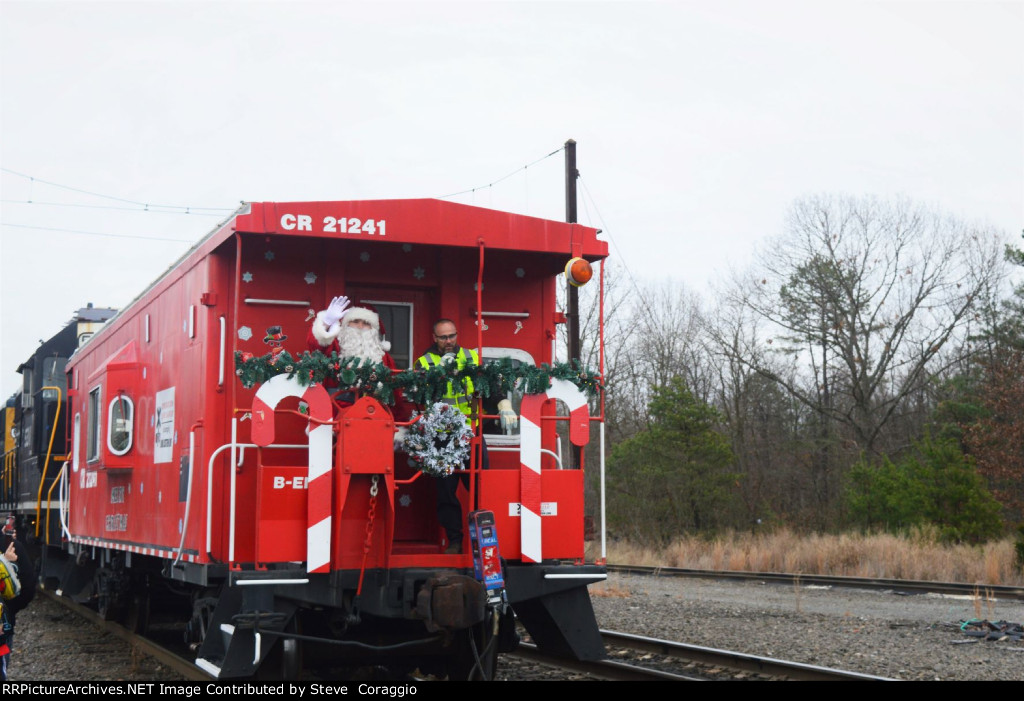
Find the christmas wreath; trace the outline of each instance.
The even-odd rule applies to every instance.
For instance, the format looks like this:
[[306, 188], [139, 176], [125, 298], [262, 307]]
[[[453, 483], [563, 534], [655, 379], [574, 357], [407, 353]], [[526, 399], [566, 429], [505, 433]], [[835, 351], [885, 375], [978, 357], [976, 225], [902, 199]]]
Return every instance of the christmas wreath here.
[[410, 458], [422, 472], [439, 477], [451, 475], [454, 470], [461, 469], [469, 457], [470, 445], [473, 433], [464, 414], [453, 406], [442, 402], [436, 402], [409, 427], [409, 431], [403, 442], [403, 446]]

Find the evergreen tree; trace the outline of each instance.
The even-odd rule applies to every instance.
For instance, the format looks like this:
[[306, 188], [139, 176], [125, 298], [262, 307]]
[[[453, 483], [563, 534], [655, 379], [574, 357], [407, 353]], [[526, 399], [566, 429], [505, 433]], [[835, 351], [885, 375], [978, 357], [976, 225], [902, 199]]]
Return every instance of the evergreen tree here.
[[971, 458], [964, 454], [955, 440], [935, 439], [927, 436], [908, 454], [895, 463], [885, 456], [878, 465], [862, 461], [852, 468], [849, 475], [848, 503], [851, 516], [861, 526], [899, 532], [912, 526], [928, 524], [937, 526], [942, 539], [953, 542], [981, 542], [1002, 533], [1002, 523], [999, 517], [999, 505], [988, 491]]
[[664, 542], [681, 533], [713, 529], [727, 524], [730, 510], [738, 505], [734, 488], [738, 477], [729, 471], [733, 458], [727, 438], [716, 429], [721, 417], [714, 408], [695, 398], [681, 377], [675, 376], [666, 385], [655, 388], [649, 406], [650, 424], [648, 428], [616, 446], [612, 453], [609, 468], [609, 509], [612, 527], [619, 533], [643, 542]]

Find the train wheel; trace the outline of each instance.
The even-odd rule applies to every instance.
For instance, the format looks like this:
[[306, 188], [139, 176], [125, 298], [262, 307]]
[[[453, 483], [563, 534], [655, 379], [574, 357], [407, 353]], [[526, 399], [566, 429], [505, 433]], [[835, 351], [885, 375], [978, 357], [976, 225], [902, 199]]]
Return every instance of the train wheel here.
[[133, 594], [129, 604], [124, 623], [126, 628], [132, 632], [143, 636], [147, 631], [150, 618], [150, 597], [148, 591], [140, 591]]
[[97, 611], [99, 616], [105, 621], [114, 621], [118, 612], [112, 596], [105, 594], [101, 594], [97, 599]]

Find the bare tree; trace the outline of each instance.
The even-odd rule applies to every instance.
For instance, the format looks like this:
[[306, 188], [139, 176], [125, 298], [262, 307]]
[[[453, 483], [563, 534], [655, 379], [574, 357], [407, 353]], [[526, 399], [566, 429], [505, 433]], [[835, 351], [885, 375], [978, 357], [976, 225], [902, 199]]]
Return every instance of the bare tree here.
[[682, 378], [686, 385], [698, 400], [707, 403], [713, 392], [713, 378], [701, 338], [702, 314], [700, 300], [678, 283], [665, 282], [658, 284], [633, 285], [618, 318], [623, 333], [608, 337], [607, 347], [614, 360], [610, 370], [615, 381], [609, 392], [609, 432], [614, 442], [628, 438], [636, 432], [651, 427], [648, 406], [655, 388], [664, 387], [674, 378]]
[[787, 377], [762, 353], [734, 355], [734, 360], [778, 384], [821, 417], [819, 432], [823, 445], [830, 444], [835, 425], [846, 428], [859, 449], [875, 451], [883, 431], [906, 399], [935, 371], [940, 350], [964, 331], [972, 316], [972, 310], [1002, 271], [999, 237], [990, 229], [969, 225], [902, 200], [891, 202], [876, 199], [820, 196], [797, 201], [790, 214], [787, 233], [764, 249], [754, 269], [731, 289], [732, 300], [755, 315], [765, 346], [798, 359], [805, 373]]

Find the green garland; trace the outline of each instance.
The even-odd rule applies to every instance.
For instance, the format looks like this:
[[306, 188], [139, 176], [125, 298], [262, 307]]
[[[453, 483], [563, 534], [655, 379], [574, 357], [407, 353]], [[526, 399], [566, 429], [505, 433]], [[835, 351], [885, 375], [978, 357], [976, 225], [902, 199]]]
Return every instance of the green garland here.
[[542, 364], [539, 368], [520, 364], [517, 368], [510, 358], [501, 358], [480, 366], [468, 365], [459, 371], [454, 363], [433, 366], [425, 370], [408, 370], [394, 371], [381, 363], [372, 363], [356, 358], [340, 358], [334, 351], [328, 356], [321, 352], [305, 352], [297, 359], [284, 350], [275, 357], [269, 353], [260, 357], [237, 351], [235, 355], [236, 372], [245, 388], [250, 388], [280, 374], [296, 378], [302, 386], [314, 383], [326, 384], [332, 389], [346, 390], [357, 389], [387, 405], [394, 404], [394, 392], [399, 389], [411, 403], [422, 405], [430, 405], [442, 399], [447, 392], [449, 383], [459, 383], [467, 379], [472, 381], [475, 394], [484, 398], [506, 395], [515, 388], [526, 394], [541, 394], [551, 387], [552, 378], [569, 381], [593, 398], [601, 386], [599, 375], [574, 361], [569, 363]]

